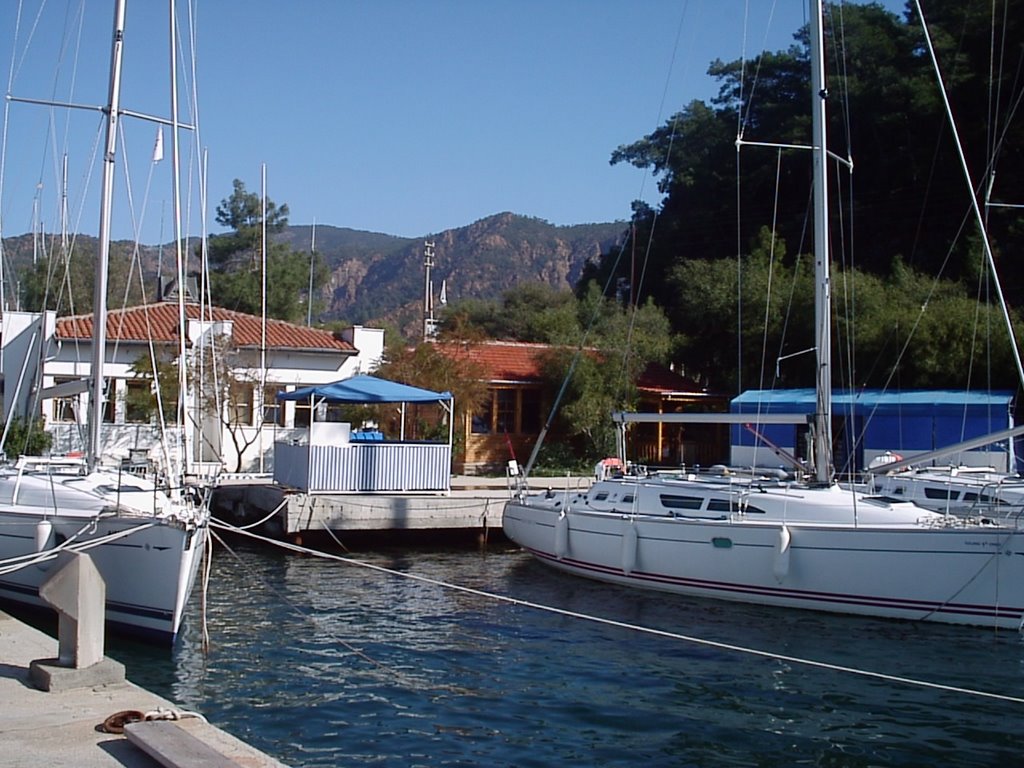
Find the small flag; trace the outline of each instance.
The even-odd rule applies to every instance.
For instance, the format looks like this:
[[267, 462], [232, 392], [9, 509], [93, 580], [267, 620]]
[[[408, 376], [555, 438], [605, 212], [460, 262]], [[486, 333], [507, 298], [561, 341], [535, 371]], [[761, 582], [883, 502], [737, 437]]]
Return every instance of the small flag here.
[[160, 162], [163, 158], [163, 137], [162, 126], [159, 125], [153, 152], [152, 161], [154, 163]]
[[440, 289], [439, 300], [440, 305], [446, 305], [447, 301], [446, 294], [446, 281], [442, 279], [442, 284]]

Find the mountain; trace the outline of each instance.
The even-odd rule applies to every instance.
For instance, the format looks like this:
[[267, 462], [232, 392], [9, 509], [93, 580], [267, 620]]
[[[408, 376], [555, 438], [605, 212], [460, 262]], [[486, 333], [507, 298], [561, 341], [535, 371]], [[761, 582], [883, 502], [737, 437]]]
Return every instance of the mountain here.
[[[409, 332], [421, 327], [424, 286], [424, 240], [434, 242], [434, 266], [431, 273], [435, 296], [444, 280], [449, 302], [465, 298], [494, 299], [518, 283], [540, 281], [560, 289], [572, 289], [588, 260], [595, 261], [622, 241], [627, 225], [623, 222], [560, 226], [538, 219], [502, 212], [461, 228], [448, 230], [423, 238], [412, 239], [320, 225], [316, 226], [316, 250], [325, 260], [331, 273], [326, 310], [318, 317], [320, 321], [342, 320], [354, 323], [391, 322]], [[298, 252], [310, 249], [311, 226], [291, 226], [277, 237]]]
[[[436, 299], [443, 280], [449, 302], [467, 298], [495, 299], [517, 283], [541, 281], [560, 289], [572, 289], [588, 261], [596, 261], [622, 241], [627, 225], [623, 222], [559, 226], [538, 219], [502, 212], [466, 226], [419, 238], [408, 238], [317, 224], [315, 249], [326, 260], [331, 278], [321, 297], [325, 307], [316, 321], [364, 324], [391, 322], [411, 337], [421, 329], [424, 291], [424, 240], [434, 242], [434, 267], [431, 274]], [[149, 299], [155, 298], [159, 264], [166, 280], [173, 266], [174, 245], [139, 247], [144, 277], [142, 290], [131, 268], [133, 245], [128, 240], [112, 243], [111, 306], [120, 306], [127, 290], [130, 304], [139, 304], [144, 289]], [[86, 268], [96, 248], [95, 238], [79, 235], [75, 240], [74, 277], [66, 281], [75, 291], [74, 312], [87, 312], [91, 307], [91, 268]], [[20, 293], [24, 294], [27, 271], [32, 269], [34, 248], [31, 234], [4, 239], [4, 263], [23, 278]], [[289, 226], [274, 238], [301, 253], [310, 251], [312, 226]], [[48, 235], [50, 252], [56, 252], [54, 238]], [[67, 302], [62, 302], [60, 314], [70, 314]], [[45, 274], [36, 278], [41, 292]], [[194, 254], [196, 243], [191, 242], [187, 251]]]

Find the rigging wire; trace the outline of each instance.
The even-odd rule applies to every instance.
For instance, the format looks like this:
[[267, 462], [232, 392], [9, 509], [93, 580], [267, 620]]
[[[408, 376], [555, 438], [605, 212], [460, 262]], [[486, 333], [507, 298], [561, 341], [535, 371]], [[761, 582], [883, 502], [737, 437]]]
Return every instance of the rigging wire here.
[[798, 657], [635, 624], [605, 617], [592, 615], [449, 582], [419, 574], [400, 571], [354, 558], [320, 551], [287, 542], [276, 541], [235, 527], [216, 518], [210, 518], [211, 527], [238, 534], [290, 551], [350, 565], [393, 576], [479, 597], [497, 602], [640, 633], [735, 653], [868, 678], [903, 685], [997, 700], [1015, 704], [1024, 704], [1024, 697], [949, 685]]
[[[980, 232], [987, 264], [993, 275], [997, 274], [994, 257], [989, 240], [987, 231], [977, 198], [976, 189], [966, 159], [963, 147], [946, 90], [943, 84], [942, 75], [926, 20], [919, 0], [913, 0], [919, 17], [927, 48], [939, 85], [939, 90], [948, 120], [963, 173], [970, 195], [971, 209]], [[1000, 283], [997, 279], [994, 284], [999, 304], [1003, 312], [1007, 332], [1009, 337], [1020, 384], [1024, 386], [1024, 370], [1014, 330]]]

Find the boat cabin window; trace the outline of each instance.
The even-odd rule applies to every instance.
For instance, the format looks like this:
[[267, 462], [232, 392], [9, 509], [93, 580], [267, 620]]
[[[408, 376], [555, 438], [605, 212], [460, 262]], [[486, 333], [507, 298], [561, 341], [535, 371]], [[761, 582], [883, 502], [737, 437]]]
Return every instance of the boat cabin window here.
[[735, 508], [731, 500], [723, 499], [711, 499], [708, 503], [707, 511], [731, 512]]
[[984, 493], [979, 494], [975, 492], [965, 492], [962, 497], [962, 501], [967, 502], [973, 502], [980, 501], [983, 503], [992, 503], [996, 501], [998, 497], [994, 497]]
[[634, 498], [633, 494], [625, 494], [622, 499], [622, 503], [626, 504], [630, 504], [634, 503]]
[[608, 497], [608, 492], [600, 492], [594, 495], [594, 501], [606, 501]]
[[927, 487], [924, 489], [925, 497], [930, 499], [951, 500], [956, 500], [959, 496], [958, 492], [947, 489], [929, 488]]
[[703, 497], [691, 497], [666, 494], [662, 494], [660, 497], [661, 502], [664, 507], [670, 509], [683, 509], [696, 510], [702, 507], [703, 501]]

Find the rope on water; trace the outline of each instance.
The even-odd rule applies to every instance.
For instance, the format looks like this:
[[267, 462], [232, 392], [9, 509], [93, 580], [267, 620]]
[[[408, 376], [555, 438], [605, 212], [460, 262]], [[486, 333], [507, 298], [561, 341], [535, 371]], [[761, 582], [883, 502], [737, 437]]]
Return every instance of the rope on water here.
[[[316, 551], [307, 549], [296, 545], [286, 544], [229, 525], [216, 520], [211, 520], [211, 526], [225, 529], [234, 533], [240, 533], [266, 543], [281, 545], [296, 552], [317, 555], [323, 554]], [[387, 666], [333, 633], [329, 633], [331, 637], [353, 654], [373, 666], [382, 669], [388, 670], [397, 676], [401, 676], [396, 670], [390, 669]], [[319, 629], [324, 630], [309, 613], [301, 608], [265, 579], [261, 576], [257, 575], [274, 595], [303, 618], [313, 624]], [[215, 532], [211, 529], [211, 536], [237, 560], [243, 562], [241, 557]]]
[[797, 657], [643, 626], [569, 610], [447, 582], [421, 575], [399, 571], [349, 557], [318, 551], [287, 542], [276, 541], [217, 521], [211, 521], [211, 525], [295, 552], [356, 566], [513, 605], [680, 641], [712, 648], [821, 669], [911, 686], [985, 698], [1024, 705], [1024, 697], [1015, 696], [937, 683]]

